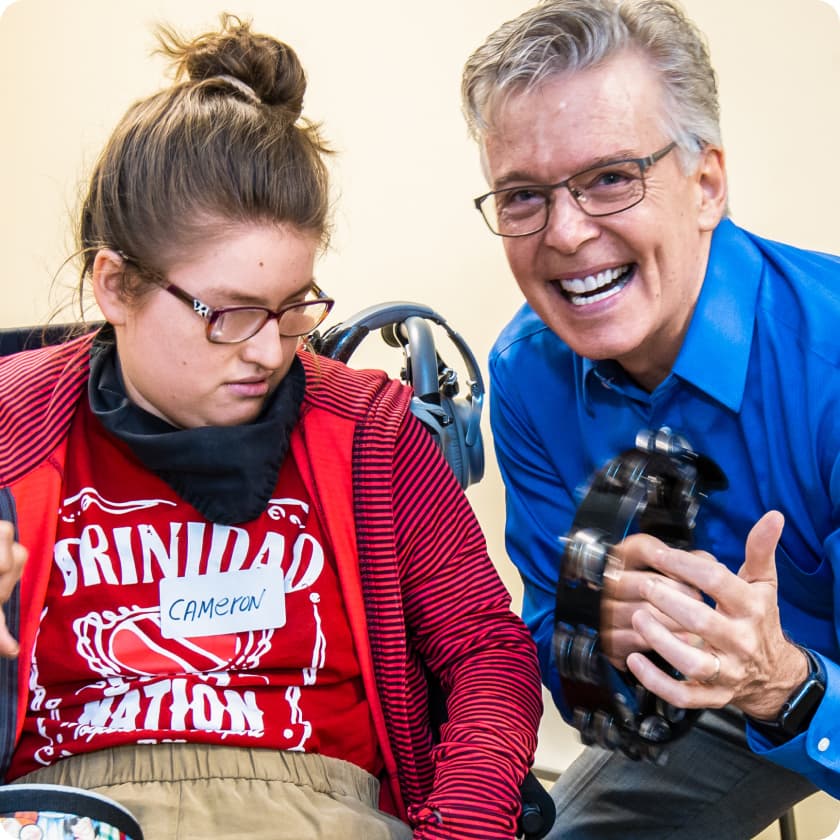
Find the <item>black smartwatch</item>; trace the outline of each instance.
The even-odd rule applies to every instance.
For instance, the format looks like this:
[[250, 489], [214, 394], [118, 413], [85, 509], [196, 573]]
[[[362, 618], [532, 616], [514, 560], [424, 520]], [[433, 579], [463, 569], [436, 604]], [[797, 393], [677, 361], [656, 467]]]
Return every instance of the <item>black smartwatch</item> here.
[[788, 697], [775, 720], [757, 720], [748, 716], [750, 724], [774, 743], [780, 744], [804, 732], [810, 724], [826, 690], [826, 675], [818, 658], [805, 648], [800, 648], [807, 657], [809, 664], [809, 674], [805, 681]]

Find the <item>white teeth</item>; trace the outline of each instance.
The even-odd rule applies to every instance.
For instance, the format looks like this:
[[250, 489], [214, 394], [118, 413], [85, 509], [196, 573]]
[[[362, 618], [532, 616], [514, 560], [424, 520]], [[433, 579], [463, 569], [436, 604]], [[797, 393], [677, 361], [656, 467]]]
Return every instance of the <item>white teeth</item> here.
[[570, 298], [572, 304], [576, 306], [582, 306], [594, 303], [598, 301], [603, 300], [618, 293], [622, 287], [616, 286], [594, 295], [580, 296], [575, 295]]
[[[574, 278], [560, 281], [560, 284], [564, 291], [572, 295], [579, 295], [585, 292], [591, 292], [597, 289], [612, 283], [625, 272], [629, 267], [625, 265], [620, 267], [607, 269], [594, 275], [588, 275], [583, 278]], [[601, 298], [598, 294], [587, 298], [588, 301], [593, 301]]]

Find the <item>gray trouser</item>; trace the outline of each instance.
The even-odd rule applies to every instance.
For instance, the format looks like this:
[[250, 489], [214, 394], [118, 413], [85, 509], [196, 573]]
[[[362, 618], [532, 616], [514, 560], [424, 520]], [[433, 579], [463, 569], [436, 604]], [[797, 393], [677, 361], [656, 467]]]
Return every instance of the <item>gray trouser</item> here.
[[797, 802], [818, 790], [805, 778], [753, 754], [746, 745], [743, 717], [729, 710], [704, 712], [690, 732], [670, 746], [665, 766], [633, 761], [618, 753], [591, 747], [586, 749], [561, 776], [551, 791], [557, 806], [557, 820], [547, 840], [707, 840], [747, 840], [755, 836]]

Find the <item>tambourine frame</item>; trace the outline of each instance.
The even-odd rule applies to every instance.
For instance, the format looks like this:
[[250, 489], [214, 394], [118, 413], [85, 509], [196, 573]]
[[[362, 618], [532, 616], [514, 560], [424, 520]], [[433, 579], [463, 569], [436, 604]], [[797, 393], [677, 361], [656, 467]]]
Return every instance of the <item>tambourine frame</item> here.
[[[644, 429], [637, 435], [635, 447], [612, 459], [594, 475], [564, 542], [555, 606], [554, 655], [566, 701], [584, 743], [621, 751], [632, 758], [661, 762], [667, 744], [686, 733], [700, 712], [676, 708], [648, 691], [629, 673], [613, 667], [601, 649], [599, 636], [601, 597], [613, 547], [634, 530], [651, 534], [671, 546], [687, 549], [693, 548], [693, 531], [702, 500], [710, 492], [727, 487], [726, 476], [714, 461], [693, 451], [688, 442], [665, 426], [655, 433]], [[681, 675], [653, 653], [648, 654], [657, 665], [679, 679]]]

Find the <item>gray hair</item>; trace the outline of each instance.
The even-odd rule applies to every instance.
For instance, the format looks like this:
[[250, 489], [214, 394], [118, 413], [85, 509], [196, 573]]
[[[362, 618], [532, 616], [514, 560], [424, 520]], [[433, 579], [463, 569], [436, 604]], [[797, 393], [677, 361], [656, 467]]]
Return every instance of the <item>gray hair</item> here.
[[492, 126], [494, 113], [505, 97], [535, 89], [548, 78], [598, 65], [624, 50], [637, 50], [646, 56], [662, 81], [664, 100], [663, 127], [683, 152], [683, 163], [687, 167], [705, 145], [721, 146], [717, 84], [704, 35], [673, 0], [546, 0], [499, 27], [467, 60], [462, 79], [463, 110], [472, 136], [479, 142]]

